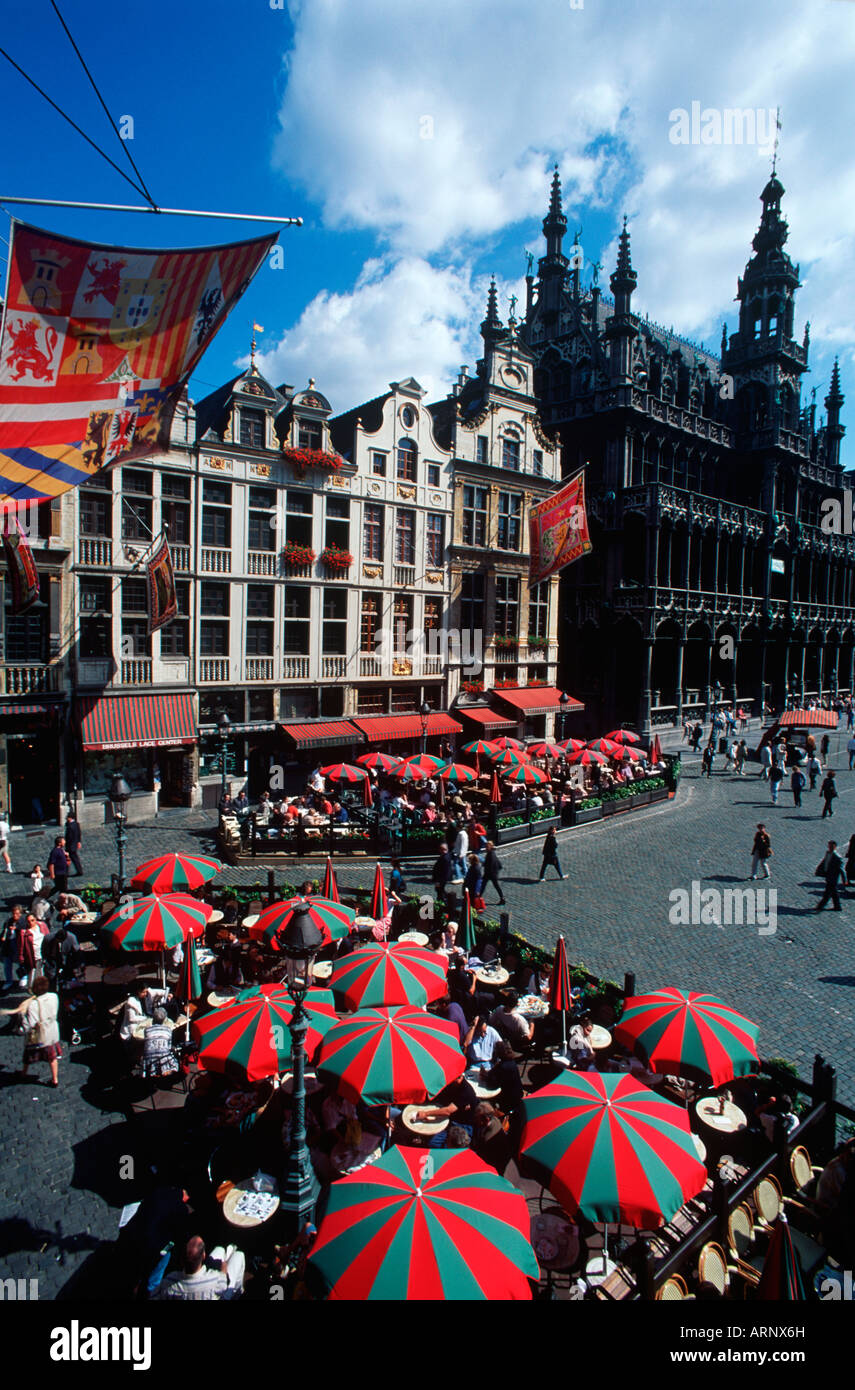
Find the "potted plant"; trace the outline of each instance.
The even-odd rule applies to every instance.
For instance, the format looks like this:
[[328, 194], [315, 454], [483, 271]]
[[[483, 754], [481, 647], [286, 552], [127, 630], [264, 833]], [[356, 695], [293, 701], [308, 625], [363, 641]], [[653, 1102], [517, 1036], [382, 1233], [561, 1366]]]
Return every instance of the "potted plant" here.
[[302, 477], [312, 468], [332, 473], [338, 472], [344, 465], [344, 460], [340, 455], [322, 450], [307, 448], [299, 448], [289, 446], [283, 449], [283, 458], [292, 465], [297, 473]]
[[539, 651], [546, 650], [548, 646], [548, 638], [540, 636], [534, 636], [530, 635], [527, 640], [527, 646], [530, 651]]
[[515, 649], [518, 645], [518, 639], [516, 636], [500, 634], [494, 634], [493, 643], [496, 650], [505, 651], [509, 651]]
[[584, 798], [575, 805], [575, 824], [584, 824], [603, 817], [603, 798], [599, 795], [593, 795]]
[[351, 566], [354, 558], [352, 554], [334, 544], [326, 546], [322, 551], [320, 557], [321, 561], [327, 568], [336, 572], [344, 572]]
[[462, 688], [465, 694], [469, 696], [476, 696], [482, 694], [484, 690], [484, 684], [483, 680], [464, 680], [462, 683]]
[[287, 568], [300, 568], [312, 564], [316, 557], [314, 550], [310, 546], [297, 543], [292, 541], [286, 543], [282, 553], [283, 562]]

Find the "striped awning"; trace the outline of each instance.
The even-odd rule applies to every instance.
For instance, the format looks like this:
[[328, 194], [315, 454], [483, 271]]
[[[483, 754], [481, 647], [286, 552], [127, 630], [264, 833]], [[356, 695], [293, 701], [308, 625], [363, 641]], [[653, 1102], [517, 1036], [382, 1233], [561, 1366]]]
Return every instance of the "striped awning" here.
[[494, 731], [516, 729], [518, 721], [490, 709], [479, 707], [464, 707], [457, 710], [461, 717], [471, 720], [479, 725]]
[[117, 751], [137, 748], [194, 745], [197, 740], [197, 724], [194, 708], [194, 697], [190, 692], [164, 695], [142, 695], [122, 697], [86, 697], [78, 701], [77, 714], [82, 746], [85, 751]]
[[25, 716], [43, 718], [54, 716], [59, 712], [61, 704], [31, 701], [26, 703], [0, 704], [0, 717], [7, 716], [14, 716], [18, 717]]
[[[364, 734], [368, 743], [387, 741], [421, 739], [423, 732], [423, 721], [420, 715], [355, 717], [352, 721]], [[426, 718], [425, 733], [427, 737], [456, 735], [463, 732], [462, 726], [444, 712], [430, 713]]]
[[297, 749], [354, 744], [362, 744], [364, 739], [360, 730], [347, 720], [329, 720], [310, 723], [293, 723], [280, 725], [282, 732], [292, 739]]
[[822, 728], [837, 729], [839, 718], [836, 711], [817, 709], [810, 710], [802, 709], [794, 709], [783, 713], [778, 721], [781, 728]]
[[[562, 709], [560, 690], [547, 686], [518, 688], [494, 689], [493, 694], [496, 699], [525, 714], [534, 715]], [[569, 697], [563, 708], [567, 714], [584, 710], [584, 704], [573, 697]]]

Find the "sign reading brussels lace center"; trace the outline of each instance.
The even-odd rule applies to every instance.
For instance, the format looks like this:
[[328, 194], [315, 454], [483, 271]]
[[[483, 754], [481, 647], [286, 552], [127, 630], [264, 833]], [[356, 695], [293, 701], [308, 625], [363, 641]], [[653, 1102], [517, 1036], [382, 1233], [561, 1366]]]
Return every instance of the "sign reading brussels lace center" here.
[[277, 235], [227, 245], [183, 250], [140, 250], [83, 243], [13, 221], [6, 302], [0, 346], [0, 500], [56, 497], [108, 464], [147, 456], [167, 447], [172, 414], [180, 392], [199, 359], [275, 243]]
[[584, 496], [584, 475], [579, 473], [557, 493], [530, 509], [530, 562], [529, 583], [535, 585], [592, 550], [592, 544], [589, 535]]

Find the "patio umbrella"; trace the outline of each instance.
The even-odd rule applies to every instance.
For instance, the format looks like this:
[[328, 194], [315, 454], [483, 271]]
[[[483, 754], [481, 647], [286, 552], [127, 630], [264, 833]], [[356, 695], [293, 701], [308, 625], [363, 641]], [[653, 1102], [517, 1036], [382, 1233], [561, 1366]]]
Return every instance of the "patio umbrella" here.
[[782, 1212], [776, 1220], [764, 1260], [761, 1274], [755, 1293], [755, 1299], [767, 1301], [807, 1301], [808, 1295], [804, 1275], [795, 1251], [787, 1216]]
[[439, 778], [437, 781], [437, 801], [439, 806], [444, 807], [446, 802], [446, 783]]
[[[192, 1031], [199, 1044], [199, 1065], [207, 1071], [224, 1074], [241, 1081], [257, 1082], [286, 1070], [290, 1062], [292, 1041], [289, 1027], [295, 1006], [281, 985], [263, 985], [242, 991], [235, 1000], [193, 1022]], [[306, 1050], [311, 1061], [325, 1034], [338, 1022], [330, 991], [323, 989], [308, 989], [304, 1006], [308, 1019]]]
[[523, 750], [525, 746], [522, 740], [511, 737], [503, 736], [493, 741], [497, 748], [505, 750]]
[[470, 955], [474, 953], [475, 947], [475, 935], [470, 895], [468, 887], [464, 891], [464, 904], [458, 939], [458, 944]]
[[574, 738], [568, 738], [558, 742], [556, 746], [562, 749], [566, 754], [580, 751], [586, 747], [585, 741]]
[[522, 750], [504, 749], [490, 756], [494, 766], [509, 767], [513, 768], [521, 765], [528, 759]]
[[651, 750], [651, 761], [654, 765], [662, 760], [662, 751], [658, 733], [654, 738]]
[[758, 1026], [712, 994], [667, 987], [627, 1000], [620, 1022], [615, 1026], [614, 1037], [624, 1045], [639, 1048], [651, 1070], [712, 1082], [713, 1087], [721, 1086], [735, 1077], [754, 1073], [760, 1069], [757, 1048]]
[[373, 806], [373, 791], [370, 779], [366, 777], [363, 783], [363, 805], [370, 810]]
[[493, 769], [490, 793], [490, 802], [496, 804], [500, 804], [502, 799], [497, 770]]
[[530, 1300], [530, 1281], [539, 1278], [539, 1266], [530, 1242], [530, 1218], [524, 1196], [469, 1150], [435, 1150], [396, 1146], [368, 1166], [335, 1182], [309, 1260], [324, 1280], [331, 1300], [437, 1301]]
[[298, 897], [271, 904], [260, 913], [251, 931], [252, 936], [263, 939], [269, 948], [275, 950], [279, 949], [276, 939], [278, 933], [287, 927], [297, 906], [308, 905], [312, 924], [323, 932], [324, 944], [346, 937], [351, 931], [356, 915], [355, 909], [320, 896]]
[[463, 1074], [467, 1063], [460, 1047], [460, 1036], [456, 1025], [412, 1006], [362, 1010], [338, 1022], [325, 1035], [316, 1059], [318, 1077], [332, 1084], [338, 1092], [355, 1102], [364, 1101], [367, 1105], [421, 1103], [435, 1096], [449, 1083]]
[[439, 780], [458, 784], [470, 784], [476, 782], [476, 774], [471, 767], [459, 763], [450, 763], [438, 773]]
[[355, 784], [368, 778], [368, 774], [364, 768], [350, 764], [336, 763], [320, 769], [321, 775], [332, 781], [348, 784]]
[[423, 1005], [442, 997], [447, 991], [448, 957], [410, 943], [371, 944], [360, 947], [334, 964], [329, 986], [352, 1008], [398, 1005]]
[[169, 853], [146, 861], [137, 868], [130, 883], [130, 888], [149, 893], [180, 892], [190, 892], [204, 885], [222, 871], [223, 865], [218, 859], [182, 853]]
[[646, 755], [643, 749], [637, 747], [625, 746], [621, 756], [623, 760], [642, 760]]
[[335, 872], [330, 858], [327, 857], [325, 872], [322, 889], [322, 896], [326, 899], [339, 905], [340, 899]]
[[487, 741], [478, 739], [463, 745], [459, 751], [475, 755], [476, 759], [481, 756], [490, 756], [497, 751], [498, 747], [495, 741]]
[[641, 1229], [651, 1229], [671, 1220], [682, 1205], [704, 1187], [708, 1175], [694, 1147], [686, 1110], [652, 1091], [629, 1074], [568, 1073], [524, 1099], [520, 1154], [526, 1170], [549, 1188], [571, 1215], [606, 1224], [625, 1222]]
[[541, 740], [528, 745], [525, 751], [531, 756], [540, 758], [543, 757], [558, 758], [562, 756], [565, 750], [562, 745]]
[[379, 860], [376, 864], [369, 915], [376, 921], [386, 917], [389, 912], [389, 902], [381, 865]]
[[602, 738], [590, 741], [587, 743], [587, 749], [613, 756], [621, 751], [621, 744], [609, 738]]
[[577, 751], [568, 754], [567, 759], [568, 763], [576, 764], [585, 766], [596, 764], [607, 764], [609, 760], [608, 756], [604, 753], [598, 752], [593, 750], [588, 747], [585, 747]]
[[549, 1003], [551, 1010], [562, 1013], [562, 1045], [565, 1052], [567, 1043], [566, 1028], [566, 1016], [573, 1008], [568, 962], [564, 935], [558, 936], [550, 981]]
[[111, 948], [132, 951], [163, 951], [183, 943], [188, 936], [201, 934], [213, 911], [212, 907], [185, 894], [171, 893], [143, 897], [131, 904], [120, 904], [102, 924]]
[[426, 754], [414, 755], [407, 759], [396, 769], [395, 774], [399, 779], [418, 781], [437, 774], [446, 765], [445, 760]]
[[200, 998], [202, 991], [202, 981], [198, 961], [194, 937], [190, 934], [184, 944], [184, 956], [179, 973], [179, 979], [176, 991], [178, 998], [183, 1001], [188, 1016], [185, 1031], [185, 1042], [189, 1041], [190, 1028], [189, 1005]]
[[522, 783], [526, 785], [542, 785], [549, 782], [549, 778], [546, 772], [529, 764], [519, 764], [518, 766], [502, 773], [506, 780], [512, 783]]
[[604, 737], [613, 742], [624, 745], [632, 744], [636, 744], [640, 742], [640, 736], [635, 732], [620, 728], [609, 733]]
[[386, 773], [392, 772], [404, 761], [400, 757], [380, 752], [370, 752], [357, 757], [356, 763], [363, 767], [382, 771]]

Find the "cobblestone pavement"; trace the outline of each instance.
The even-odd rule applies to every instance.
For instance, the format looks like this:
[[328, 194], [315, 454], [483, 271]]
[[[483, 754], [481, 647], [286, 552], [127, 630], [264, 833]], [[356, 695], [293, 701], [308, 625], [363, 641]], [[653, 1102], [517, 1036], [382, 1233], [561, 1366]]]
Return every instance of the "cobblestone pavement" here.
[[[532, 941], [551, 947], [560, 931], [566, 935], [571, 960], [619, 981], [627, 970], [635, 971], [638, 992], [666, 984], [713, 990], [761, 1024], [761, 1054], [789, 1058], [808, 1076], [817, 1050], [838, 1065], [840, 1099], [855, 1101], [855, 962], [853, 958], [854, 891], [843, 896], [843, 912], [813, 912], [822, 887], [812, 873], [831, 836], [844, 848], [855, 827], [855, 772], [848, 773], [843, 727], [832, 739], [831, 765], [841, 770], [834, 822], [822, 823], [819, 796], [806, 793], [798, 810], [785, 781], [776, 808], [755, 763], [745, 778], [726, 776], [719, 765], [711, 780], [699, 778], [700, 756], [684, 751], [684, 776], [675, 800], [560, 835], [560, 856], [567, 879], [561, 883], [552, 872], [538, 885], [541, 838], [499, 849], [511, 926]], [[42, 1298], [73, 1294], [77, 1275], [99, 1242], [114, 1239], [124, 1194], [115, 1176], [132, 1143], [123, 1111], [90, 1088], [86, 1048], [74, 1048], [61, 1065], [59, 1091], [13, 1076], [20, 1061], [21, 1038], [0, 1031], [0, 1102], [4, 1140], [0, 1168], [0, 1277], [39, 1277]], [[768, 824], [774, 851], [770, 888], [777, 891], [777, 931], [762, 936], [756, 926], [670, 925], [671, 891], [745, 886], [756, 821]], [[126, 865], [178, 847], [212, 849], [210, 812], [164, 811], [154, 822], [130, 827]], [[116, 862], [113, 831], [105, 828], [84, 837], [82, 882], [107, 882]], [[55, 829], [13, 833], [10, 847], [16, 872], [45, 859]], [[370, 887], [374, 863], [350, 861], [337, 869], [341, 887]], [[429, 880], [429, 863], [413, 863], [406, 868], [407, 886], [416, 891]], [[227, 869], [226, 881], [248, 883], [266, 879], [263, 868]], [[8, 876], [8, 900], [30, 888], [24, 872]], [[276, 877], [299, 882], [304, 866], [289, 860]], [[666, 746], [677, 747], [680, 738], [669, 735]], [[304, 868], [317, 876], [318, 860]]]

